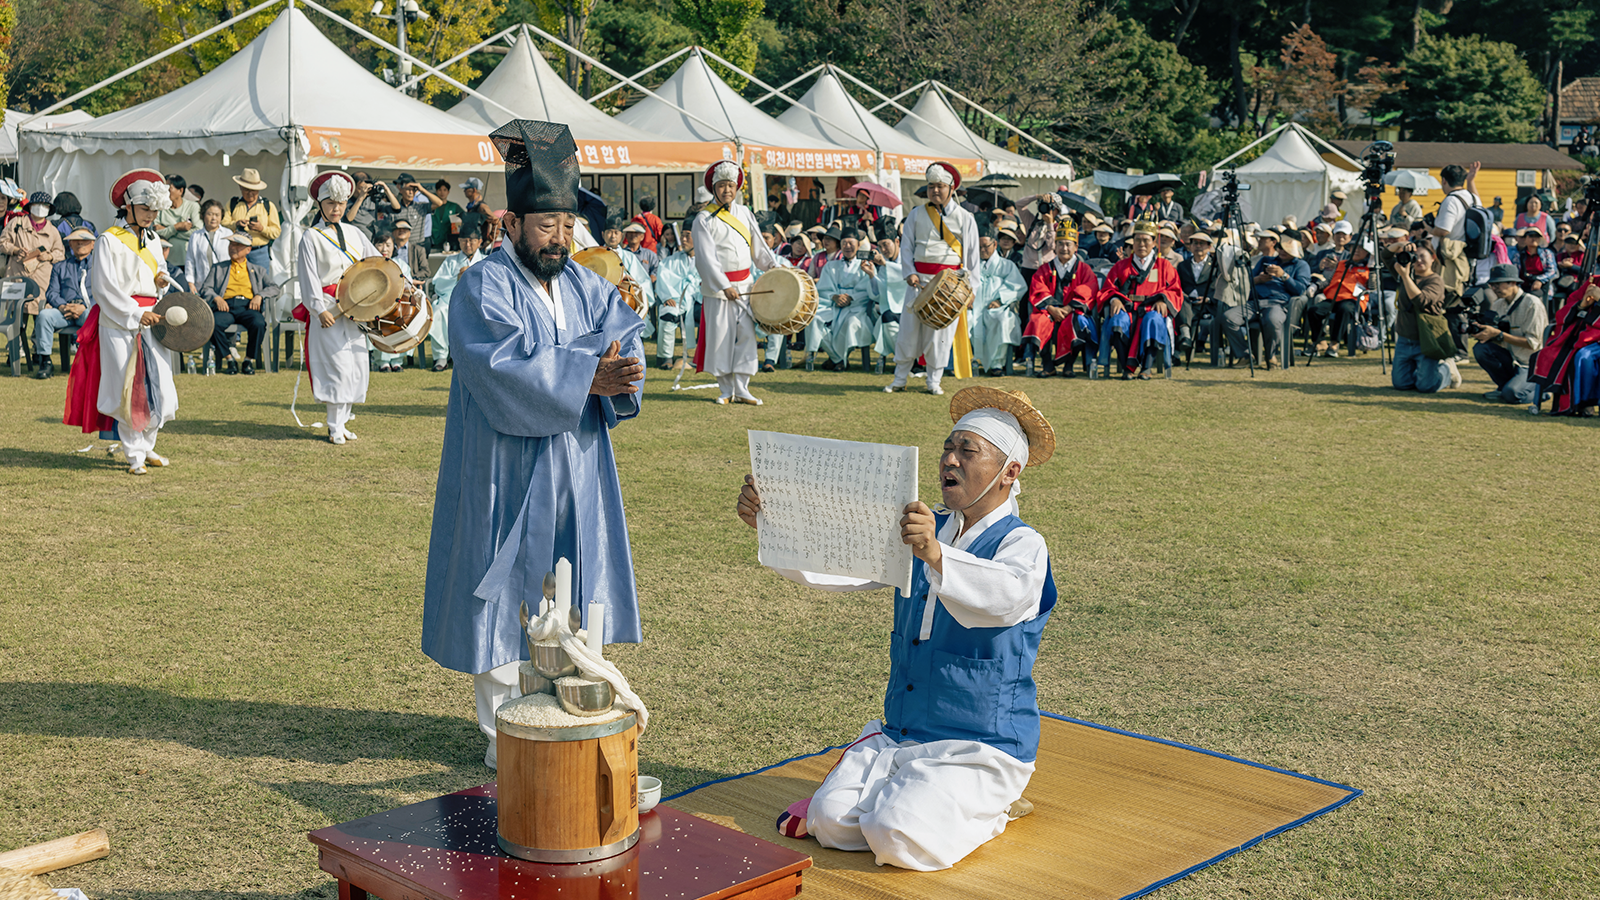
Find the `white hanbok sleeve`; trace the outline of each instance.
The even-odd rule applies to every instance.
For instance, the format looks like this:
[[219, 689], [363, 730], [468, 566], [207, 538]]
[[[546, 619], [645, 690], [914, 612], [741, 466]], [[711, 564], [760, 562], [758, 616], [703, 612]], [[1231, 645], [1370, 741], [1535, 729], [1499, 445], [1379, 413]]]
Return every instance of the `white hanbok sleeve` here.
[[1022, 277], [1020, 270], [1012, 261], [1003, 259], [1000, 268], [1002, 274], [997, 292], [999, 298], [1002, 304], [1010, 306], [1020, 300], [1026, 291], [1027, 287]]
[[964, 550], [959, 550], [947, 543], [942, 546], [942, 573], [926, 566], [931, 592], [936, 595], [959, 624], [968, 628], [1008, 627], [1034, 618], [1039, 614], [1048, 561], [1048, 551], [1043, 537], [1031, 528], [1017, 527], [1006, 536], [992, 559], [981, 559]]
[[[908, 281], [915, 272], [914, 266], [917, 217], [922, 208], [914, 207], [907, 213], [899, 244], [900, 254], [898, 262], [901, 268], [902, 279]], [[926, 212], [922, 212], [922, 216], [926, 216]]]
[[114, 235], [103, 232], [96, 240], [90, 272], [91, 289], [97, 305], [101, 307], [101, 317], [125, 331], [136, 331], [145, 311], [133, 297], [128, 287], [139, 284], [137, 267], [147, 267], [141, 258], [132, 252]]
[[978, 231], [974, 217], [963, 209], [961, 219], [961, 230], [960, 239], [962, 244], [963, 266], [965, 270], [969, 275], [976, 272], [981, 262], [981, 256], [978, 245], [979, 241]]
[[318, 269], [318, 260], [314, 242], [320, 239], [312, 229], [305, 229], [302, 233], [298, 249], [297, 263], [301, 302], [311, 315], [318, 315], [322, 312], [331, 310], [334, 300], [323, 292]]
[[702, 212], [696, 215], [691, 228], [697, 250], [694, 256], [695, 265], [701, 281], [703, 294], [713, 296], [721, 294], [731, 284], [722, 270], [717, 251], [717, 240], [714, 227], [710, 223], [711, 217]]

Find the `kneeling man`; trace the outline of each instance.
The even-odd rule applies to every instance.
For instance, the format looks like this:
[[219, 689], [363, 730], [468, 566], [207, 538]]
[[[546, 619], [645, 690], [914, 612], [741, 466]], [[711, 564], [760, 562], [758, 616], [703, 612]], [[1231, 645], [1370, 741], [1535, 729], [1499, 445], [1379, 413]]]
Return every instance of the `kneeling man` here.
[[[824, 847], [874, 852], [877, 863], [926, 872], [948, 868], [997, 835], [1029, 806], [1019, 802], [1033, 772], [1041, 732], [1032, 671], [1042, 632], [1057, 597], [1044, 538], [1019, 519], [1016, 497], [1023, 468], [1045, 462], [1054, 451], [1054, 430], [1022, 393], [974, 386], [957, 393], [950, 406], [954, 425], [940, 458], [941, 491], [946, 509], [936, 513], [920, 502], [906, 506], [900, 534], [915, 556], [910, 597], [896, 591], [889, 677], [883, 718], [866, 726], [810, 800], [795, 804], [779, 820], [780, 830], [791, 836], [814, 835]], [[779, 570], [786, 578], [824, 590], [867, 590], [884, 585], [815, 573]], [[762, 501], [748, 475], [737, 506], [740, 517], [754, 528]]]

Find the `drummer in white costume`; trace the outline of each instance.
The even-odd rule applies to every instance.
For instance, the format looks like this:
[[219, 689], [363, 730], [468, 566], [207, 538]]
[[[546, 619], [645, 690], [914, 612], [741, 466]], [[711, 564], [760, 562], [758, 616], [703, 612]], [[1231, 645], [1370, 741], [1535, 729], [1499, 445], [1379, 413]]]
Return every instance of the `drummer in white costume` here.
[[101, 416], [115, 420], [115, 428], [132, 475], [146, 474], [146, 465], [164, 467], [170, 462], [153, 451], [160, 426], [173, 419], [178, 405], [168, 350], [158, 344], [149, 329], [163, 320], [151, 309], [170, 284], [158, 238], [152, 228], [157, 213], [170, 207], [170, 193], [162, 175], [154, 170], [136, 169], [120, 177], [111, 190], [111, 201], [125, 224], [109, 228], [96, 240], [88, 279], [95, 302], [79, 330], [78, 339], [81, 352], [97, 341], [97, 353], [79, 352], [69, 375], [66, 423], [80, 425], [85, 432], [103, 430], [108, 424]]
[[307, 363], [315, 399], [326, 405], [329, 442], [340, 445], [357, 437], [344, 427], [352, 413], [354, 404], [365, 402], [369, 376], [367, 340], [354, 321], [339, 314], [335, 300], [338, 282], [348, 267], [363, 259], [379, 255], [364, 230], [342, 221], [345, 205], [353, 190], [353, 180], [341, 171], [319, 174], [309, 188], [319, 205], [319, 216], [303, 235], [299, 247], [299, 279], [302, 304], [309, 315], [306, 340]]
[[[948, 868], [1003, 831], [1010, 821], [1032, 811], [1022, 794], [1033, 774], [1040, 741], [1040, 718], [1032, 672], [1044, 628], [1058, 597], [1043, 536], [1020, 520], [1016, 499], [1023, 468], [1048, 460], [1056, 442], [1051, 426], [1022, 393], [974, 386], [958, 392], [951, 402], [952, 428], [939, 461], [942, 499], [948, 510], [935, 513], [919, 501], [906, 507], [900, 537], [915, 555], [910, 595], [895, 592], [889, 675], [882, 719], [867, 724], [811, 798], [794, 803], [777, 819], [780, 832], [790, 837], [815, 836], [823, 846], [846, 851], [873, 851], [877, 863], [926, 872]], [[792, 570], [776, 570], [793, 581], [827, 591], [869, 590], [885, 585], [844, 577]], [[762, 501], [749, 475], [737, 505], [739, 517], [754, 528]]]
[[720, 391], [719, 404], [735, 402], [761, 406], [762, 401], [749, 392], [749, 379], [757, 370], [757, 345], [754, 320], [747, 294], [753, 281], [751, 268], [769, 271], [780, 265], [760, 235], [760, 230], [750, 210], [736, 200], [745, 178], [736, 162], [722, 161], [708, 168], [703, 179], [714, 200], [696, 216], [692, 228], [702, 292], [702, 323], [698, 337], [696, 369], [715, 375]]
[[[914, 300], [924, 283], [944, 269], [958, 269], [970, 278], [980, 264], [976, 219], [956, 202], [954, 194], [962, 179], [955, 167], [945, 162], [933, 162], [926, 169], [928, 204], [911, 209], [902, 230], [900, 261], [907, 289], [906, 299]], [[908, 309], [901, 318], [895, 353], [896, 361], [894, 381], [883, 389], [888, 392], [904, 391], [913, 365], [919, 356], [925, 359], [927, 388], [930, 393], [943, 394], [940, 384], [953, 345], [957, 321], [938, 329], [931, 328]]]

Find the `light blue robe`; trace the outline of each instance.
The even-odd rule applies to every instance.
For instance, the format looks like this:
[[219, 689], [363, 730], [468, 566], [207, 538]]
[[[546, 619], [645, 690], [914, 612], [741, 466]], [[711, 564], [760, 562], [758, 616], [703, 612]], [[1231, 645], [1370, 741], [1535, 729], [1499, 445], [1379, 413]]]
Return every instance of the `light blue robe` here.
[[[1001, 368], [1005, 361], [1005, 349], [1021, 344], [1022, 326], [1016, 305], [1027, 289], [1020, 272], [1015, 264], [996, 253], [978, 265], [971, 282], [974, 293], [972, 338], [976, 357], [985, 371]], [[995, 309], [988, 308], [994, 301], [1002, 305]]]
[[654, 326], [651, 320], [650, 312], [655, 306], [655, 286], [648, 269], [640, 257], [625, 247], [620, 247], [615, 251], [622, 260], [626, 274], [640, 288], [644, 306], [640, 312], [645, 324], [642, 335], [646, 340], [654, 335]]
[[[368, 339], [369, 353], [375, 358], [377, 365], [403, 365], [408, 354], [400, 354], [390, 353], [379, 350]], [[395, 256], [391, 258], [400, 268], [403, 276], [408, 284], [413, 280], [412, 273], [408, 258], [409, 254], [397, 250]]]
[[885, 321], [881, 315], [884, 310], [901, 315], [905, 309], [905, 296], [909, 288], [904, 279], [902, 267], [897, 260], [892, 260], [880, 269], [879, 274], [887, 286], [879, 298], [880, 319], [879, 317], [877, 349], [879, 355], [887, 359], [893, 359], [899, 331], [899, 322]]
[[[839, 259], [826, 264], [817, 283], [819, 314], [823, 306], [832, 311], [832, 320], [823, 345], [835, 363], [845, 361], [850, 351], [858, 347], [870, 346], [874, 341], [875, 306], [882, 292], [882, 283], [879, 277], [868, 277], [861, 272], [861, 261], [854, 259]], [[850, 295], [850, 304], [841, 308], [835, 305], [833, 297], [838, 294]]]
[[487, 258], [481, 250], [469, 259], [464, 253], [459, 252], [445, 258], [431, 280], [433, 295], [433, 319], [428, 336], [435, 364], [449, 359], [448, 318], [449, 312], [449, 301], [462, 271], [470, 265]]
[[666, 305], [669, 299], [676, 303], [675, 313], [681, 317], [681, 321], [677, 323], [661, 319], [657, 343], [657, 357], [663, 361], [674, 358], [677, 332], [681, 329], [685, 343], [685, 355], [693, 356], [697, 323], [694, 319], [695, 305], [701, 295], [701, 280], [692, 256], [679, 251], [663, 261], [657, 267], [656, 297], [659, 313], [673, 313], [673, 308]]
[[589, 394], [599, 355], [618, 340], [622, 357], [642, 357], [642, 320], [621, 298], [616, 288], [583, 266], [569, 263], [557, 280], [566, 326], [557, 336], [554, 317], [507, 250], [501, 248], [463, 274], [452, 296], [451, 356], [455, 359], [429, 548], [421, 644], [423, 652], [446, 668], [476, 674], [527, 657], [518, 622], [521, 601], [536, 609], [543, 577], [563, 555], [573, 561], [573, 600], [586, 615], [589, 601], [606, 603], [606, 642], [639, 642], [641, 635], [635, 579], [609, 428], [638, 414], [641, 393], [608, 398]]

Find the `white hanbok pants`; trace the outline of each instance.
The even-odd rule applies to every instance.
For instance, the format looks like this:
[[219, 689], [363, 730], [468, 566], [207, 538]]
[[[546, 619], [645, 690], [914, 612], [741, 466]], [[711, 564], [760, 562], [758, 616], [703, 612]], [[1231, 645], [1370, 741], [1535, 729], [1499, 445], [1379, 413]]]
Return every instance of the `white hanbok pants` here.
[[1004, 832], [1011, 803], [1021, 797], [1036, 767], [983, 743], [970, 741], [896, 742], [882, 734], [881, 722], [871, 722], [812, 797], [807, 816], [807, 827], [823, 846], [846, 851], [874, 851], [876, 863], [919, 871], [933, 871], [951, 867], [980, 846]]
[[521, 695], [519, 674], [520, 660], [474, 675], [476, 709], [481, 730], [488, 738], [489, 742], [485, 757], [485, 764], [492, 769], [497, 767], [496, 738], [496, 712], [502, 704]]
[[[756, 372], [758, 347], [755, 322], [746, 300], [731, 301], [719, 294], [702, 296], [702, 305], [705, 333], [705, 346], [704, 371], [715, 376], [743, 375], [747, 378]], [[748, 278], [733, 286], [745, 292], [753, 282]]]
[[895, 352], [895, 372], [893, 386], [902, 387], [906, 385], [912, 368], [919, 356], [925, 358], [927, 385], [930, 391], [938, 390], [954, 341], [954, 337], [958, 322], [953, 322], [943, 328], [935, 329], [926, 324], [920, 317], [912, 312], [901, 316]]
[[97, 409], [103, 414], [115, 418], [120, 406], [128, 367], [134, 364], [134, 354], [139, 341], [150, 351], [147, 355], [157, 389], [160, 393], [161, 417], [159, 421], [152, 420], [144, 431], [136, 433], [126, 421], [117, 420], [117, 436], [130, 467], [142, 466], [154, 448], [160, 427], [174, 417], [178, 404], [170, 360], [170, 351], [156, 342], [147, 328], [131, 332], [119, 328], [102, 318], [99, 327], [101, 379], [97, 389]]

